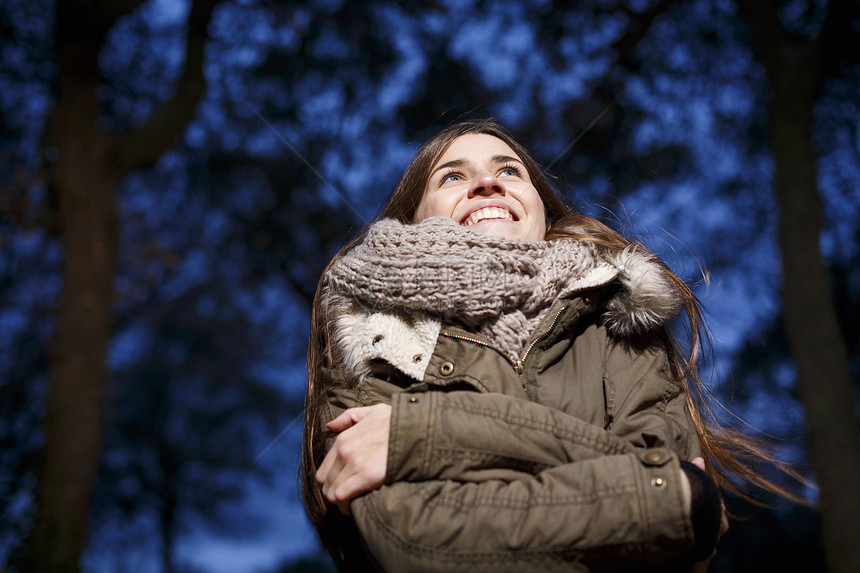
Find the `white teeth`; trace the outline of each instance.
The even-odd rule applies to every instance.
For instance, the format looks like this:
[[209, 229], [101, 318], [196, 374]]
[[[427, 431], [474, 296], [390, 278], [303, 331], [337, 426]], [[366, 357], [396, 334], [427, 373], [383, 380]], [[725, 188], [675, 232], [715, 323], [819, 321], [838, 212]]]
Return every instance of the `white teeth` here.
[[483, 220], [494, 219], [510, 220], [513, 221], [513, 218], [510, 212], [504, 209], [490, 206], [482, 208], [472, 213], [462, 224], [466, 226], [471, 226]]

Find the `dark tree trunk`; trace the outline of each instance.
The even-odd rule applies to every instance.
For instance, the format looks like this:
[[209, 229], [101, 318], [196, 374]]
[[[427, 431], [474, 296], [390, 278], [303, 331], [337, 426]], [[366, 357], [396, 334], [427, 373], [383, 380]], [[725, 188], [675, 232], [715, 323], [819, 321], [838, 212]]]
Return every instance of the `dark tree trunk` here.
[[70, 12], [65, 4], [58, 5], [58, 94], [56, 106], [48, 125], [45, 139], [46, 171], [48, 182], [58, 200], [58, 220], [64, 241], [63, 283], [52, 348], [45, 425], [46, 442], [44, 463], [40, 477], [37, 518], [31, 542], [25, 554], [29, 571], [76, 571], [87, 532], [87, 518], [102, 445], [101, 413], [106, 376], [105, 361], [111, 325], [111, 304], [116, 262], [116, 210], [114, 204], [114, 191], [121, 177], [111, 157], [114, 148], [107, 136], [96, 129], [94, 118], [97, 111], [96, 89], [99, 81], [97, 61], [100, 38], [68, 37], [74, 33], [64, 30], [63, 19]]
[[799, 389], [808, 420], [810, 450], [820, 490], [824, 541], [829, 566], [833, 573], [860, 572], [860, 444], [847, 348], [841, 334], [831, 293], [829, 277], [820, 253], [820, 196], [816, 176], [816, 156], [812, 140], [813, 108], [820, 94], [826, 65], [821, 41], [806, 41], [789, 37], [782, 27], [773, 1], [747, 0], [738, 2], [752, 27], [754, 50], [764, 66], [773, 91], [769, 112], [775, 164], [775, 190], [779, 208], [779, 238], [783, 270], [783, 310], [788, 338], [797, 369]]
[[86, 539], [90, 504], [98, 473], [104, 432], [102, 414], [108, 383], [106, 360], [112, 327], [113, 286], [117, 263], [117, 226], [116, 191], [123, 177], [133, 169], [150, 167], [184, 129], [206, 87], [202, 69], [207, 24], [217, 0], [195, 0], [190, 13], [185, 68], [174, 95], [142, 128], [123, 135], [101, 133], [97, 127], [97, 91], [101, 78], [97, 60], [106, 33], [118, 18], [137, 8], [144, 0], [109, 1], [82, 3], [72, 0], [58, 1], [55, 38], [57, 69], [57, 101], [45, 133], [45, 176], [57, 199], [59, 225], [64, 241], [63, 285], [52, 346], [45, 424], [45, 457], [40, 471], [36, 521], [30, 536], [20, 549], [16, 563], [20, 570], [31, 572], [77, 571]]

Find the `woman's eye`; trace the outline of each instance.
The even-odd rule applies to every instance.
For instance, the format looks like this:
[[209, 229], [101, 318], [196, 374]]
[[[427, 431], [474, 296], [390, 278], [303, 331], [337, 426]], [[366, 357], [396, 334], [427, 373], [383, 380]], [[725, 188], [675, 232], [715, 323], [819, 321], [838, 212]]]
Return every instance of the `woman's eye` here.
[[462, 180], [461, 174], [457, 173], [451, 173], [442, 177], [442, 178], [440, 182], [442, 184], [448, 183], [446, 182], [458, 181]]
[[516, 177], [520, 176], [520, 171], [518, 168], [511, 166], [506, 166], [499, 171], [499, 176], [516, 176]]

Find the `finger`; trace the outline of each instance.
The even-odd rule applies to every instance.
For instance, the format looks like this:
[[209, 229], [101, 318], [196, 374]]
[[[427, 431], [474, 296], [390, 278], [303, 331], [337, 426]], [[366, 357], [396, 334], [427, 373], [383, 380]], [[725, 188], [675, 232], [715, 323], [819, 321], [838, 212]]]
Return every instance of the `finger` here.
[[331, 488], [326, 498], [329, 502], [337, 506], [340, 510], [348, 515], [349, 505], [353, 499], [359, 495], [368, 491], [367, 482], [364, 476], [357, 474], [353, 474], [344, 480]]
[[322, 486], [323, 495], [334, 484], [351, 458], [354, 448], [347, 438], [349, 437], [348, 431], [339, 435], [329, 451], [315, 474], [315, 478]]
[[315, 480], [322, 485], [326, 480], [331, 463], [327, 454], [322, 463], [318, 468], [314, 475]]
[[389, 426], [391, 407], [383, 403], [369, 407], [353, 409], [349, 414], [349, 420], [358, 420], [362, 422], [340, 432], [314, 477], [322, 484], [321, 492], [329, 502], [337, 505], [350, 500], [356, 496], [380, 486], [384, 482], [388, 450]]
[[[360, 473], [363, 466], [362, 462], [366, 458], [367, 442], [367, 434], [361, 427], [352, 427], [341, 433], [336, 439], [324, 462], [329, 459], [329, 465], [325, 468], [326, 472], [323, 481], [323, 494], [327, 495], [330, 490], [338, 490], [342, 484], [354, 476]], [[331, 499], [333, 504], [340, 499]]]
[[378, 467], [379, 463], [367, 457], [367, 448], [365, 444], [351, 439], [355, 430], [351, 429], [338, 437], [330, 453], [336, 453], [323, 486], [323, 493], [330, 502], [336, 503], [351, 500], [354, 496], [379, 486], [384, 478], [384, 473], [380, 473]]
[[690, 461], [693, 464], [703, 471], [705, 471], [706, 470], [705, 463], [704, 459], [701, 457], [697, 457]]
[[390, 406], [381, 403], [368, 406], [354, 407], [346, 410], [333, 420], [326, 424], [330, 430], [337, 432], [341, 432], [353, 426], [377, 410]]
[[330, 430], [340, 433], [315, 474], [315, 479], [320, 483], [328, 482], [332, 472], [337, 473], [338, 469], [335, 467], [343, 464], [342, 459], [344, 455], [343, 448], [344, 442], [350, 434], [349, 430], [359, 421], [367, 416], [368, 407], [359, 407], [346, 410], [337, 417], [328, 423], [327, 426]]
[[329, 430], [336, 432], [341, 432], [354, 425], [361, 419], [364, 417], [355, 411], [363, 409], [362, 408], [355, 408], [347, 409], [334, 419], [327, 423], [326, 425]]
[[332, 448], [329, 451], [315, 473], [315, 478], [317, 482], [322, 484], [327, 481], [327, 479], [331, 472], [331, 469], [336, 459], [337, 455], [336, 449]]
[[342, 500], [341, 488], [343, 483], [348, 480], [352, 473], [341, 457], [336, 462], [332, 467], [332, 471], [328, 475], [325, 482], [322, 485], [322, 492], [324, 497], [332, 503], [337, 503]]
[[330, 490], [339, 486], [341, 482], [348, 478], [352, 472], [348, 467], [353, 463], [352, 459], [353, 453], [353, 445], [344, 441], [343, 439], [344, 434], [341, 434], [325, 458], [318, 474], [317, 479], [322, 485], [322, 494], [327, 497]]

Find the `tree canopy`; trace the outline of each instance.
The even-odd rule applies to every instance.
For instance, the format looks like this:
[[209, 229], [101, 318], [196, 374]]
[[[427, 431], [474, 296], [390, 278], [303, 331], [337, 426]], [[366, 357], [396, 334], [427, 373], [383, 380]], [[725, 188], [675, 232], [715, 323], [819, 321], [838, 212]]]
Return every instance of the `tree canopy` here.
[[[0, 0], [0, 326], [0, 443], [0, 554], [12, 570], [97, 569], [100, 556], [126, 548], [101, 567], [122, 569], [133, 544], [157, 570], [205, 569], [188, 548], [202, 535], [249, 541], [266, 529], [267, 516], [248, 501], [260, 495], [295, 495], [297, 415], [301, 412], [310, 306], [321, 271], [337, 249], [376, 216], [420, 141], [457, 118], [494, 116], [511, 128], [549, 169], [559, 192], [579, 209], [642, 239], [692, 284], [707, 308], [715, 344], [712, 391], [752, 427], [782, 439], [776, 447], [785, 458], [813, 468], [824, 509], [784, 506], [729, 531], [713, 571], [803, 570], [859, 571], [860, 561], [846, 517], [860, 513], [860, 460], [856, 400], [860, 375], [860, 6], [850, 0], [586, 0], [581, 2], [454, 0], [428, 2], [221, 0]], [[284, 557], [310, 557], [315, 546]], [[304, 524], [295, 496], [295, 521]], [[822, 373], [814, 361], [837, 368]]]

